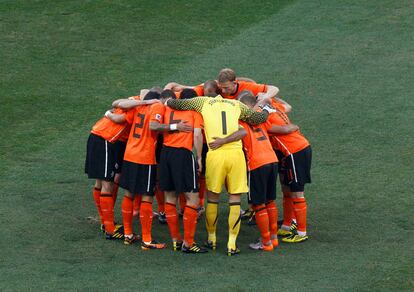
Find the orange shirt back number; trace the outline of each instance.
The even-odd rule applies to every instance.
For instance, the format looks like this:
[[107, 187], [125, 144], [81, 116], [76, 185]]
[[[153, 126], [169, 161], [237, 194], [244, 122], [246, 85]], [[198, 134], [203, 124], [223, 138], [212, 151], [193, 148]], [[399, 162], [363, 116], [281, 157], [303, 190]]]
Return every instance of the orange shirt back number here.
[[[139, 119], [140, 117], [140, 121], [139, 123], [135, 123], [134, 127], [134, 131], [133, 136], [135, 138], [141, 138], [142, 129], [144, 124], [145, 114], [138, 113], [137, 116]], [[141, 129], [139, 130], [137, 132], [137, 129]]]

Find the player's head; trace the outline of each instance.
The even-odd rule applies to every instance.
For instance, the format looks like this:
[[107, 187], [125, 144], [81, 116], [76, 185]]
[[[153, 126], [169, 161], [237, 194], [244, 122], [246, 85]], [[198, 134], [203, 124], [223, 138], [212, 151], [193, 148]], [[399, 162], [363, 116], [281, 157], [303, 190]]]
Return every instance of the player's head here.
[[248, 90], [244, 90], [237, 96], [238, 100], [248, 106], [249, 108], [253, 108], [254, 107], [256, 103], [256, 99], [252, 92]]
[[234, 71], [233, 70], [228, 68], [225, 68], [220, 71], [218, 76], [217, 78], [218, 82], [218, 86], [222, 93], [229, 95], [234, 94], [237, 89], [236, 75]]
[[172, 90], [168, 89], [166, 89], [161, 92], [160, 97], [161, 102], [165, 102], [168, 99], [176, 99], [176, 95], [175, 94]]
[[218, 95], [219, 93], [219, 89], [216, 81], [214, 80], [208, 80], [204, 83], [203, 87], [204, 93], [205, 96], [214, 97]]
[[164, 90], [162, 88], [158, 86], [155, 86], [151, 88], [150, 91], [156, 92], [160, 94], [162, 94], [160, 93]]
[[160, 93], [159, 93], [155, 91], [150, 90], [145, 96], [143, 99], [144, 100], [159, 99], [160, 99]]
[[193, 98], [197, 96], [197, 94], [193, 89], [189, 88], [184, 88], [186, 89], [183, 89], [180, 95], [180, 98], [183, 99], [188, 99]]

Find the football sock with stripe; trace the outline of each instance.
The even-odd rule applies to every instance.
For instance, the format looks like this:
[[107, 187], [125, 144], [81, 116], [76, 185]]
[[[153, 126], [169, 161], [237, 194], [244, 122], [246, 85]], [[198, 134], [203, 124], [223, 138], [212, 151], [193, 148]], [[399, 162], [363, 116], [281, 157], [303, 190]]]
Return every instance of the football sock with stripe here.
[[293, 208], [293, 201], [291, 197], [290, 196], [290, 192], [284, 192], [283, 195], [283, 218], [282, 229], [289, 230], [290, 230], [291, 223], [294, 211]]
[[208, 201], [207, 203], [205, 215], [206, 217], [206, 227], [208, 234], [208, 240], [214, 242], [215, 244], [216, 240], [216, 229], [218, 218], [218, 202], [212, 202]]
[[113, 185], [112, 192], [112, 196], [114, 204], [114, 206], [115, 206], [118, 194], [119, 186], [119, 184], [114, 182]]
[[183, 217], [184, 231], [184, 240], [187, 246], [190, 247], [192, 246], [194, 242], [194, 238], [196, 229], [197, 219], [198, 214], [197, 209], [198, 206], [195, 206], [187, 205], [185, 209]]
[[135, 195], [133, 202], [133, 217], [138, 216], [140, 208], [141, 202], [142, 197], [139, 195]]
[[268, 212], [269, 224], [269, 230], [271, 235], [277, 235], [278, 228], [277, 224], [278, 216], [278, 211], [276, 203], [272, 200], [273, 201], [268, 201], [266, 204], [267, 214]]
[[122, 213], [124, 229], [124, 234], [127, 235], [132, 235], [133, 233], [132, 225], [133, 217], [133, 198], [126, 196], [124, 196], [122, 203]]
[[172, 239], [176, 241], [180, 241], [182, 239], [179, 228], [178, 214], [177, 213], [176, 205], [171, 203], [165, 203], [165, 212], [167, 220], [167, 222], [171, 236]]
[[184, 193], [180, 193], [179, 196], [179, 205], [181, 213], [184, 213], [185, 208], [186, 204], [186, 199]]
[[141, 202], [140, 211], [140, 217], [142, 232], [142, 240], [146, 243], [150, 243], [152, 240], [151, 232], [152, 230], [152, 223], [153, 217], [152, 202], [144, 201]]
[[296, 216], [297, 224], [297, 231], [298, 235], [303, 236], [307, 235], [306, 234], [307, 214], [307, 205], [306, 200], [303, 196], [302, 198], [293, 198], [294, 211]]
[[262, 205], [255, 205], [254, 204], [253, 209], [255, 212], [256, 223], [261, 234], [263, 244], [267, 245], [271, 242], [270, 241], [269, 218], [267, 209], [265, 205], [261, 204]]
[[93, 196], [98, 212], [101, 224], [104, 224], [104, 221], [101, 209], [100, 203], [100, 199], [101, 189], [94, 187], [93, 190]]
[[156, 199], [158, 207], [158, 213], [165, 213], [165, 201], [164, 192], [160, 190], [158, 186], [157, 185], [155, 192]]
[[200, 186], [199, 191], [200, 207], [204, 207], [204, 200], [206, 189], [206, 185], [205, 178], [200, 178], [199, 181]]
[[101, 192], [100, 197], [100, 204], [104, 221], [105, 231], [109, 234], [113, 234], [115, 226], [114, 225], [114, 216], [113, 201], [112, 194], [110, 193]]
[[228, 219], [229, 231], [229, 237], [227, 246], [229, 249], [236, 250], [236, 242], [238, 234], [240, 229], [241, 221], [241, 216], [240, 211], [241, 209], [239, 201], [238, 203], [230, 203], [230, 210]]

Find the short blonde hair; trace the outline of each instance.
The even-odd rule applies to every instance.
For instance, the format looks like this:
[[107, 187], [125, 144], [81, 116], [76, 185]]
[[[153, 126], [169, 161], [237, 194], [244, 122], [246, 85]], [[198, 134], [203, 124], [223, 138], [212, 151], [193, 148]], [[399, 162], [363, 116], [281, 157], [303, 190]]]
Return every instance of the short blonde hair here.
[[228, 68], [223, 68], [219, 73], [218, 78], [217, 78], [219, 83], [222, 83], [230, 81], [235, 81], [236, 79], [236, 75], [234, 71], [232, 69]]

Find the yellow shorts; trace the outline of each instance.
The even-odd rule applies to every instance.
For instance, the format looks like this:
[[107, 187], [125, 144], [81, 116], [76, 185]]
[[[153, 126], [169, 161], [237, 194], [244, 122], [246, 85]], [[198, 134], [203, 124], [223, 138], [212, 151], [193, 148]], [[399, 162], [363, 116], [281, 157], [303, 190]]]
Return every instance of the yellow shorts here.
[[230, 149], [222, 150], [209, 150], [206, 159], [206, 185], [208, 190], [216, 193], [220, 193], [224, 184], [226, 185], [228, 193], [233, 194], [244, 193], [248, 192], [247, 180], [246, 165], [244, 154], [242, 149]]

